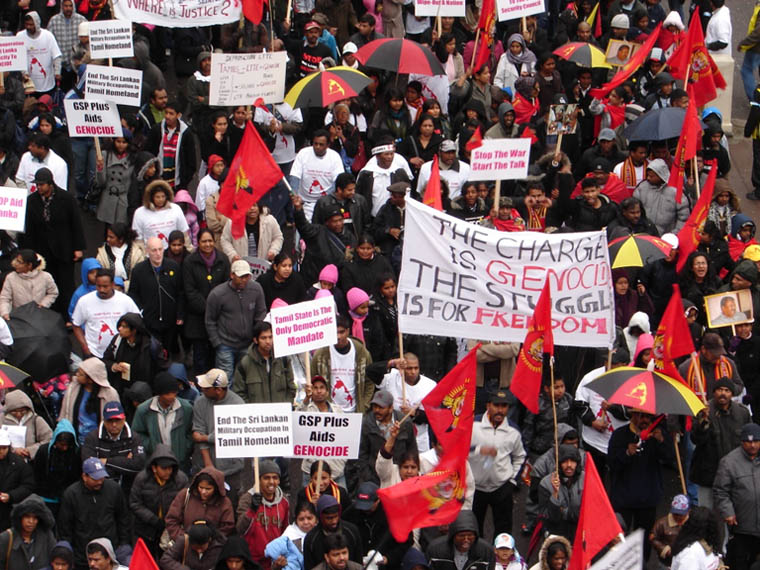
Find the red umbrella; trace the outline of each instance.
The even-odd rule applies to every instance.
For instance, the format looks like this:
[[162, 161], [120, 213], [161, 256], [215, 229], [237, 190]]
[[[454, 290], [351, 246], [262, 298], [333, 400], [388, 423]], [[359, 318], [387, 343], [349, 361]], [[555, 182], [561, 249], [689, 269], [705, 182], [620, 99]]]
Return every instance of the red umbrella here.
[[367, 67], [392, 71], [402, 74], [442, 75], [446, 73], [440, 61], [428, 48], [416, 42], [403, 39], [386, 38], [371, 41], [359, 49], [355, 56], [358, 61]]

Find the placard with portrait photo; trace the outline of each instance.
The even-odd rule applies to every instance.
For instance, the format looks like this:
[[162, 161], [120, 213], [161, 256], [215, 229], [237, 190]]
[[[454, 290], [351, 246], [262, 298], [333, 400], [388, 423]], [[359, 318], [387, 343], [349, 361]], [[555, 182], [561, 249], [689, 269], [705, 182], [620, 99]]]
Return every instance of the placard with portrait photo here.
[[550, 106], [549, 120], [547, 124], [547, 135], [560, 134], [571, 134], [575, 133], [577, 125], [577, 109], [578, 105], [574, 104], [558, 104]]
[[605, 54], [605, 59], [607, 63], [613, 66], [622, 66], [626, 64], [641, 45], [633, 42], [622, 40], [611, 39], [608, 44]]
[[708, 328], [717, 328], [749, 322], [753, 321], [753, 306], [751, 292], [747, 289], [735, 291], [729, 291], [704, 297], [708, 323]]

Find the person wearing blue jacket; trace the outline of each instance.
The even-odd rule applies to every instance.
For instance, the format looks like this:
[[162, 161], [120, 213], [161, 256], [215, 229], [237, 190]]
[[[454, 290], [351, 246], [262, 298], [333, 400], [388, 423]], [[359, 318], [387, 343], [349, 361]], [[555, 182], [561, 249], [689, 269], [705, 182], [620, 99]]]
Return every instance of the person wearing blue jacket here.
[[68, 307], [68, 317], [71, 321], [74, 310], [79, 299], [84, 295], [95, 290], [95, 278], [96, 270], [102, 267], [96, 258], [89, 257], [83, 260], [81, 266], [81, 285], [75, 290]]

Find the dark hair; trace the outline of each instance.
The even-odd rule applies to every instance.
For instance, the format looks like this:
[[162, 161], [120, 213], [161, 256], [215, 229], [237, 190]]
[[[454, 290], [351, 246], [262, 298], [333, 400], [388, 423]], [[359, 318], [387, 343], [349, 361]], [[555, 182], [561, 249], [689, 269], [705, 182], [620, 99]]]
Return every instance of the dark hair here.
[[136, 231], [132, 230], [130, 226], [123, 222], [115, 222], [106, 227], [111, 231], [117, 238], [121, 240], [126, 244], [131, 244], [137, 237]]
[[351, 328], [351, 324], [349, 320], [346, 316], [342, 314], [338, 314], [336, 318], [336, 327], [339, 328], [345, 328], [350, 330]]
[[445, 63], [447, 60], [449, 55], [446, 50], [446, 46], [452, 39], [456, 40], [456, 36], [450, 32], [444, 32], [438, 40], [434, 47], [435, 53], [438, 59], [441, 63]]
[[341, 172], [336, 178], [335, 183], [335, 187], [342, 189], [346, 188], [350, 184], [355, 184], [356, 180], [355, 176], [349, 172]]
[[260, 321], [254, 326], [253, 331], [253, 338], [256, 339], [263, 333], [272, 330], [272, 326], [271, 323], [264, 321]]
[[407, 87], [407, 90], [411, 88], [412, 89], [420, 94], [422, 93], [423, 88], [421, 82], [416, 80], [413, 80], [408, 83], [406, 89]]
[[723, 238], [723, 233], [718, 226], [713, 220], [706, 220], [703, 226], [703, 232], [709, 235], [713, 241]]
[[37, 146], [47, 148], [45, 149], [50, 149], [50, 139], [48, 135], [38, 132], [36, 132], [30, 137], [29, 142], [30, 144], [34, 144]]
[[[314, 461], [310, 467], [310, 477], [312, 477], [317, 473], [319, 466], [320, 461]], [[322, 461], [322, 471], [332, 475], [332, 470], [329, 463]]]
[[581, 188], [584, 189], [591, 187], [598, 187], [598, 183], [595, 177], [585, 177], [581, 182]]
[[418, 451], [415, 449], [409, 449], [404, 452], [399, 458], [398, 465], [401, 466], [404, 462], [408, 461], [412, 461], [420, 468], [420, 460]]
[[720, 552], [721, 547], [720, 540], [719, 521], [715, 512], [707, 508], [698, 506], [692, 508], [689, 513], [689, 517], [682, 527], [676, 538], [672, 548], [673, 557], [696, 541], [703, 540], [716, 552]]
[[348, 543], [343, 533], [339, 532], [332, 534], [327, 534], [324, 538], [324, 552], [329, 553], [330, 551], [348, 549]]
[[429, 110], [434, 106], [438, 106], [443, 114], [443, 109], [440, 103], [436, 98], [431, 96], [425, 100], [422, 106], [422, 114], [429, 114]]
[[22, 249], [17, 252], [17, 256], [21, 257], [22, 262], [31, 264], [33, 269], [39, 266], [41, 262], [34, 251], [30, 249]]
[[537, 56], [537, 60], [535, 66], [538, 71], [547, 61], [552, 60], [556, 63], [557, 57], [553, 53], [549, 52], [543, 52]]
[[546, 560], [550, 559], [561, 550], [567, 556], [569, 556], [568, 548], [564, 542], [558, 541], [554, 541], [556, 542], [551, 543], [547, 549], [546, 554]]
[[152, 88], [150, 95], [150, 99], [156, 99], [157, 95], [159, 91], [166, 91], [166, 87], [157, 87], [153, 89]]
[[206, 482], [210, 484], [214, 487], [214, 491], [217, 496], [220, 492], [216, 482], [210, 474], [206, 473], [199, 473], [193, 481], [191, 486], [191, 490], [197, 490], [198, 484], [201, 482]]
[[419, 135], [421, 126], [422, 123], [427, 120], [431, 121], [435, 129], [436, 125], [436, 119], [431, 115], [427, 113], [423, 113], [418, 116], [415, 122], [413, 135], [415, 136]]
[[172, 199], [170, 195], [171, 191], [171, 187], [167, 188], [167, 185], [161, 184], [155, 184], [150, 188], [149, 195], [149, 200], [152, 205], [153, 201], [156, 194], [160, 192], [164, 193], [166, 197], [167, 203], [171, 203]]
[[621, 211], [626, 211], [632, 208], [637, 205], [643, 208], [641, 200], [635, 197], [631, 196], [621, 201], [620, 206]]
[[639, 148], [644, 148], [648, 150], [649, 146], [648, 142], [644, 141], [631, 141], [628, 145], [628, 150], [630, 151], [635, 150]]
[[227, 113], [223, 110], [216, 112], [212, 114], [210, 123], [212, 130], [214, 124], [219, 118], [223, 118], [227, 119]]
[[396, 277], [391, 273], [383, 273], [378, 276], [375, 285], [379, 297], [380, 295], [380, 288], [389, 280], [393, 280], [395, 284], [397, 281]]
[[304, 511], [308, 511], [316, 517], [316, 511], [314, 506], [310, 501], [302, 500], [297, 504], [294, 512], [295, 516], [294, 518], [298, 516], [298, 514]]
[[688, 93], [683, 89], [679, 88], [675, 88], [671, 93], [669, 101], [670, 101], [671, 105], [677, 100], [682, 98], [684, 97], [688, 97]]
[[385, 96], [385, 104], [389, 105], [390, 101], [396, 99], [404, 100], [404, 93], [396, 86], [392, 86], [387, 89]]
[[213, 231], [209, 228], [205, 227], [201, 229], [200, 230], [197, 237], [198, 242], [199, 242], [203, 235], [207, 233], [212, 236], [212, 240], [213, 238], [215, 243], [216, 241]]
[[107, 559], [111, 559], [110, 555], [104, 546], [99, 543], [95, 542], [90, 542], [86, 548], [86, 554], [91, 555], [96, 554], [100, 554]]
[[52, 125], [54, 131], [58, 127], [55, 118], [53, 114], [49, 112], [42, 112], [38, 117], [38, 124], [37, 129], [39, 129], [39, 124], [43, 119], [47, 122]]
[[96, 281], [98, 277], [108, 276], [113, 283], [114, 277], [114, 271], [108, 268], [104, 268], [100, 267], [102, 268], [97, 268], [95, 276]]
[[318, 129], [313, 132], [311, 139], [313, 143], [315, 138], [323, 137], [329, 140], [329, 133], [327, 130], [323, 129]]
[[216, 533], [212, 525], [208, 522], [204, 520], [195, 520], [190, 526], [187, 531], [187, 536], [190, 544], [195, 545], [203, 545], [212, 540]]
[[166, 105], [164, 109], [171, 109], [178, 113], [181, 113], [181, 108], [179, 103], [175, 100], [169, 100]]
[[285, 251], [281, 251], [273, 258], [272, 262], [272, 266], [281, 264], [283, 262], [287, 259], [290, 259], [292, 263], [294, 261], [292, 255]]
[[614, 89], [613, 90], [617, 96], [621, 98], [624, 102], [628, 103], [630, 100], [628, 93], [623, 86], [619, 86]]
[[374, 16], [373, 15], [369, 13], [365, 13], [360, 17], [358, 18], [358, 22], [364, 23], [368, 24], [374, 28], [376, 24], [376, 20]]
[[357, 247], [365, 243], [370, 244], [373, 248], [376, 246], [376, 242], [374, 238], [370, 233], [364, 232], [359, 237], [356, 243]]
[[176, 240], [181, 240], [184, 244], [184, 241], [185, 237], [183, 232], [179, 230], [174, 230], [169, 234], [168, 239], [168, 244], [172, 244], [170, 243]]

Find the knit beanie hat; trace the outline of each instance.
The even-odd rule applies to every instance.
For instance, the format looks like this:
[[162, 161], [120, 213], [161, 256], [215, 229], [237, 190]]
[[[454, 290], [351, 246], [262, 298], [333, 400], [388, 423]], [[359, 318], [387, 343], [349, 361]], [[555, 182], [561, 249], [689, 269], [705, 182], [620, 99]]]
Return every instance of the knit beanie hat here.
[[350, 310], [354, 310], [365, 302], [369, 301], [369, 297], [367, 293], [361, 289], [357, 287], [353, 287], [347, 292], [346, 296], [348, 305]]

